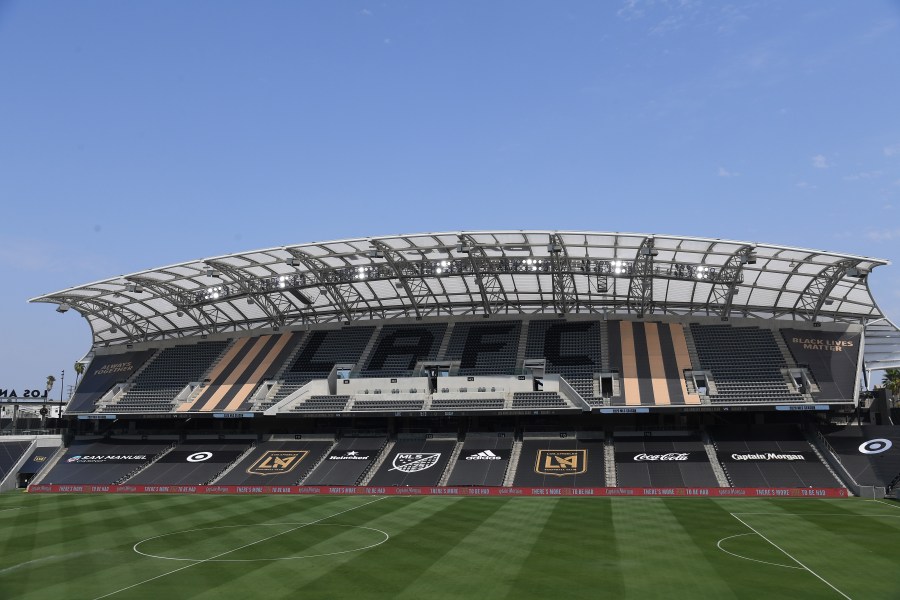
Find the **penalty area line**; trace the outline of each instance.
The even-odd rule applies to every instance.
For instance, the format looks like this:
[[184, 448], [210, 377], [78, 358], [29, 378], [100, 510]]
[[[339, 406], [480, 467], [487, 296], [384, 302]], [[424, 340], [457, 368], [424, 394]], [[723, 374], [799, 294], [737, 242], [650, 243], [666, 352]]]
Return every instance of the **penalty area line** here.
[[213, 560], [225, 555], [257, 544], [297, 530], [363, 507], [386, 498], [388, 496], [383, 496], [371, 501], [307, 523], [280, 533], [275, 534], [267, 537], [221, 553], [206, 559], [199, 560], [190, 564], [175, 569], [103, 595], [96, 597], [95, 600], [100, 600], [158, 579]]
[[876, 499], [873, 501], [895, 509], [900, 509], [900, 505], [890, 503], [879, 499]]
[[743, 520], [734, 513], [729, 513], [745, 526], [781, 552], [800, 566], [839, 594], [847, 600], [852, 600], [849, 596], [830, 583], [792, 555], [765, 536]]

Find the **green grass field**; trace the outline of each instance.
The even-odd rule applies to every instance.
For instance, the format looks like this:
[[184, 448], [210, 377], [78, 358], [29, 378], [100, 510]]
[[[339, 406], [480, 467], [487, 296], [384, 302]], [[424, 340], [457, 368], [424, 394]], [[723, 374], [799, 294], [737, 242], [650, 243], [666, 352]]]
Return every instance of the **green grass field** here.
[[79, 495], [29, 495], [17, 492], [0, 495], [0, 598], [114, 599], [381, 598], [686, 598], [811, 598], [900, 599], [900, 503], [888, 501], [787, 499], [609, 498], [288, 497]]

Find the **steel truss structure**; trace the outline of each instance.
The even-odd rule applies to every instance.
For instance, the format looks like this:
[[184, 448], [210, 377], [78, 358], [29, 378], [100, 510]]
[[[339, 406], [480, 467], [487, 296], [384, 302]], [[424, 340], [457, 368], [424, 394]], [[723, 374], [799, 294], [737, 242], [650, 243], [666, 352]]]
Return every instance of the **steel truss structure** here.
[[629, 314], [639, 318], [661, 315], [740, 317], [863, 324], [884, 318], [869, 289], [867, 275], [876, 267], [888, 264], [886, 260], [770, 244], [654, 234], [548, 231], [451, 232], [375, 237], [293, 245], [232, 254], [147, 270], [36, 297], [30, 301], [55, 304], [60, 313], [72, 308], [90, 322], [94, 344], [101, 346], [318, 323], [457, 315], [536, 314]]

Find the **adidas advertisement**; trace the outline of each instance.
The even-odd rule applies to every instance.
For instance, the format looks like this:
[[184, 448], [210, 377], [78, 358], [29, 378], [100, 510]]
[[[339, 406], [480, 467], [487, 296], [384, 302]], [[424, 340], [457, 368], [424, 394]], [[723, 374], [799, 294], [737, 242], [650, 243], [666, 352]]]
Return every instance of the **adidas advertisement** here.
[[510, 449], [486, 449], [482, 450], [474, 449], [466, 449], [461, 452], [458, 457], [457, 461], [496, 461], [509, 460], [511, 454]]
[[66, 458], [64, 462], [75, 464], [141, 464], [150, 460], [150, 456], [143, 454], [135, 454], [133, 455], [74, 455]]
[[370, 451], [360, 452], [361, 451], [349, 450], [351, 451], [335, 452], [329, 455], [326, 460], [333, 461], [369, 461], [372, 457]]
[[231, 463], [240, 456], [244, 452], [241, 450], [194, 451], [183, 451], [174, 450], [162, 457], [159, 462], [164, 463]]
[[624, 463], [643, 462], [708, 462], [708, 455], [704, 452], [692, 451], [690, 452], [642, 452], [638, 453], [632, 452], [615, 452], [616, 462]]
[[799, 451], [793, 452], [724, 452], [720, 451], [717, 456], [721, 462], [790, 462], [803, 461], [818, 462], [818, 457], [812, 452]]

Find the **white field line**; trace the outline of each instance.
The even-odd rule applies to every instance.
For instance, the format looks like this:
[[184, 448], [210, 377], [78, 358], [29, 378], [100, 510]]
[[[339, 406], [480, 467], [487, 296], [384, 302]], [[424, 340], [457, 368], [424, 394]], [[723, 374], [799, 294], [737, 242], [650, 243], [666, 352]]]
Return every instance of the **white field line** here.
[[729, 514], [736, 515], [757, 515], [780, 516], [795, 516], [806, 517], [829, 516], [835, 516], [852, 518], [855, 517], [882, 518], [900, 518], [900, 515], [888, 514], [858, 514], [836, 513], [781, 513], [759, 512], [737, 512]]
[[802, 570], [800, 566], [786, 565], [760, 560], [740, 555], [725, 549], [722, 545], [722, 543], [730, 539], [756, 534], [749, 532], [747, 533], [737, 534], [720, 539], [717, 543], [717, 547], [722, 551], [730, 555], [746, 560], [785, 568]]
[[731, 515], [749, 529], [758, 535], [815, 577], [827, 585], [847, 600], [852, 600], [851, 598], [819, 575], [785, 550], [773, 542], [739, 517], [735, 513], [730, 513]]
[[200, 560], [153, 577], [114, 591], [98, 597], [95, 600], [106, 598], [149, 582], [210, 561], [225, 555], [254, 545], [297, 530], [351, 511], [387, 498], [386, 495], [371, 501], [319, 519], [256, 541], [236, 548], [231, 549], [206, 559]]
[[21, 507], [15, 507], [17, 508], [12, 508], [0, 509], [0, 512], [3, 512], [15, 510], [20, 510], [23, 508]]
[[885, 501], [876, 499], [874, 501], [879, 503], [890, 507], [896, 509], [900, 509], [900, 505], [886, 502]]

